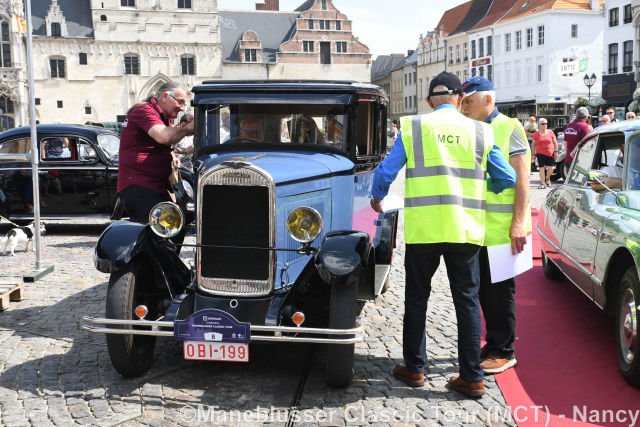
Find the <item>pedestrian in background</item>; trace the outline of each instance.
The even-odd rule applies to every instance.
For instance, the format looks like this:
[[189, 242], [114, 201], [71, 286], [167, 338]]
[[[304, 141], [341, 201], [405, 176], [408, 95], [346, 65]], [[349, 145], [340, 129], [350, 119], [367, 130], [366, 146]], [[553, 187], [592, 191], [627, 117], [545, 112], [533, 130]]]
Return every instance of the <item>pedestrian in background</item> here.
[[[192, 158], [194, 150], [193, 139], [193, 135], [187, 135], [178, 142], [174, 147], [174, 157], [179, 160], [178, 164], [174, 164], [174, 167], [182, 166], [190, 170], [193, 169]], [[179, 127], [185, 127], [190, 126], [194, 118], [192, 113], [189, 112], [182, 115], [178, 124]]]
[[486, 374], [494, 374], [502, 372], [516, 365], [517, 361], [515, 357], [516, 307], [515, 296], [516, 286], [515, 277], [500, 282], [492, 283], [487, 248], [489, 246], [510, 244], [514, 255], [523, 251], [527, 236], [532, 231], [531, 212], [528, 202], [529, 196], [529, 167], [531, 155], [523, 127], [519, 121], [501, 114], [495, 106], [495, 93], [493, 83], [483, 77], [474, 76], [463, 84], [464, 97], [462, 105], [462, 113], [470, 118], [488, 123], [493, 127], [495, 142], [516, 173], [516, 189], [506, 189], [501, 194], [487, 193], [486, 233], [483, 247], [480, 251], [480, 285], [479, 298], [486, 325], [485, 345], [481, 351], [480, 366]]
[[[576, 110], [575, 119], [565, 126], [564, 133], [565, 153], [566, 153], [564, 162], [565, 176], [568, 176], [568, 171], [574, 157], [576, 147], [579, 142], [588, 134], [589, 130], [588, 126], [586, 122], [590, 114], [586, 107], [580, 107]], [[613, 116], [607, 109], [607, 115], [609, 120], [611, 120]]]
[[542, 189], [551, 187], [550, 177], [553, 173], [558, 155], [558, 145], [557, 140], [553, 131], [548, 129], [548, 123], [546, 118], [540, 118], [539, 123], [539, 130], [534, 134], [533, 138], [534, 142], [533, 153], [536, 157], [538, 164], [541, 185], [537, 188]]
[[147, 223], [150, 209], [158, 203], [171, 200], [169, 193], [169, 176], [172, 171], [172, 146], [182, 140], [185, 136], [193, 134], [193, 122], [183, 127], [173, 127], [172, 122], [185, 108], [188, 100], [187, 91], [175, 83], [170, 82], [162, 85], [154, 96], [132, 107], [128, 113], [122, 129], [120, 142], [117, 190], [125, 210], [131, 219], [138, 222]]
[[611, 119], [610, 119], [609, 115], [605, 114], [606, 115], [602, 115], [599, 119], [599, 126], [605, 125], [611, 123]]
[[[515, 174], [493, 141], [493, 130], [489, 125], [466, 118], [458, 112], [462, 99], [462, 86], [458, 76], [443, 71], [430, 82], [427, 102], [436, 111], [420, 116], [409, 116], [401, 119], [400, 133], [391, 152], [374, 172], [371, 206], [377, 212], [382, 212], [381, 202], [399, 171], [406, 165], [405, 198], [405, 267], [406, 275], [403, 329], [403, 350], [404, 364], [397, 364], [393, 370], [394, 377], [413, 387], [423, 387], [427, 361], [425, 327], [427, 305], [431, 289], [431, 280], [443, 256], [447, 269], [458, 325], [458, 355], [460, 374], [449, 379], [447, 386], [473, 399], [484, 395], [483, 372], [479, 365], [480, 355], [479, 269], [478, 254], [485, 237], [485, 207], [486, 189], [497, 192], [515, 185]], [[487, 171], [490, 179], [485, 183]]]
[[628, 120], [632, 120], [636, 118], [636, 116], [635, 112], [631, 111], [628, 111], [625, 116], [625, 119]]
[[[524, 128], [529, 146], [531, 152], [533, 148], [533, 136], [538, 130], [537, 121], [537, 117], [535, 114], [531, 114], [528, 119], [527, 123], [525, 124]], [[538, 170], [535, 163], [535, 159], [532, 157], [531, 161], [531, 165], [530, 172], [532, 173]]]
[[608, 107], [606, 110], [606, 114], [610, 116], [611, 122], [617, 122], [620, 120], [616, 117], [616, 113], [614, 108], [612, 107]]

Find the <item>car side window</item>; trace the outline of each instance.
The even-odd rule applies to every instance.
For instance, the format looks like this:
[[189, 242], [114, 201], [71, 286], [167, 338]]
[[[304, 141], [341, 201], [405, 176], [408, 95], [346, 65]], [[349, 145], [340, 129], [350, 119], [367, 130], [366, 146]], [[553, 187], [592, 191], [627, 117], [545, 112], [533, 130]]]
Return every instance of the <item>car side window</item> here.
[[86, 162], [98, 160], [97, 154], [94, 148], [86, 141], [80, 140], [77, 146], [78, 150], [77, 151], [77, 160]]
[[77, 139], [70, 137], [48, 137], [42, 139], [40, 142], [40, 149], [41, 159], [45, 161], [70, 161], [77, 160]]
[[629, 159], [627, 170], [626, 181], [626, 188], [630, 190], [640, 190], [640, 138], [629, 139], [627, 151]]
[[[10, 140], [0, 144], [0, 154], [24, 154], [28, 153], [31, 149], [31, 142], [30, 138], [17, 138], [19, 139]], [[15, 162], [15, 160], [4, 159], [0, 158], [0, 163], [5, 162]]]
[[568, 178], [568, 183], [573, 185], [584, 186], [587, 184], [589, 171], [590, 171], [594, 162], [594, 156], [595, 158], [598, 139], [597, 137], [593, 137], [580, 146]]

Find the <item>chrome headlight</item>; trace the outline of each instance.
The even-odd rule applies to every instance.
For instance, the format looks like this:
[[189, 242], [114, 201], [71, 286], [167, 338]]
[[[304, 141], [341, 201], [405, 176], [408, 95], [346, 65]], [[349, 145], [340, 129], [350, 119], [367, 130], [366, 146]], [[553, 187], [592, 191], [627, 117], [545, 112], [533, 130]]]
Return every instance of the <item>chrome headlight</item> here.
[[322, 219], [318, 211], [309, 207], [300, 207], [293, 210], [288, 216], [286, 226], [288, 231], [293, 239], [302, 243], [308, 243], [316, 239], [321, 232], [323, 227]]
[[153, 207], [150, 212], [149, 219], [150, 226], [154, 233], [163, 238], [169, 238], [178, 234], [184, 225], [184, 216], [180, 208], [175, 203], [169, 202], [161, 202]]

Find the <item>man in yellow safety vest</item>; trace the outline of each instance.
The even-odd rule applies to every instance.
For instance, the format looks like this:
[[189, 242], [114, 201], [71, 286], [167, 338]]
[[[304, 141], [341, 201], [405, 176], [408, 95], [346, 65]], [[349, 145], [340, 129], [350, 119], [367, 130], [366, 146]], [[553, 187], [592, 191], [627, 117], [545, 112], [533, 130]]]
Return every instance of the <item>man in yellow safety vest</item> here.
[[427, 102], [436, 111], [420, 116], [408, 116], [401, 119], [400, 133], [390, 153], [376, 169], [373, 178], [371, 207], [378, 212], [382, 212], [381, 201], [400, 170], [406, 166], [405, 196], [405, 293], [403, 329], [403, 348], [404, 364], [397, 364], [393, 371], [393, 376], [410, 386], [423, 387], [427, 360], [425, 328], [427, 304], [431, 289], [431, 280], [443, 256], [446, 265], [458, 323], [458, 351], [460, 374], [449, 379], [448, 386], [472, 398], [481, 397], [484, 393], [483, 372], [479, 365], [480, 351], [479, 272], [478, 255], [485, 238], [485, 210], [487, 189], [497, 192], [515, 186], [515, 173], [493, 142], [493, 130], [489, 125], [466, 118], [458, 112], [462, 99], [462, 85], [458, 77], [444, 71], [430, 81]]
[[492, 82], [483, 77], [475, 76], [463, 83], [464, 99], [462, 105], [463, 114], [472, 119], [489, 123], [494, 129], [495, 142], [516, 172], [516, 187], [497, 194], [487, 193], [486, 234], [484, 245], [480, 252], [481, 279], [480, 284], [480, 301], [486, 324], [486, 345], [482, 348], [480, 365], [485, 373], [493, 374], [502, 372], [516, 365], [517, 361], [514, 354], [515, 328], [515, 277], [492, 284], [486, 247], [496, 245], [511, 244], [513, 255], [522, 252], [526, 241], [527, 234], [531, 232], [531, 212], [528, 204], [529, 192], [529, 171], [531, 155], [523, 125], [516, 119], [510, 118], [500, 113], [495, 106], [495, 92]]

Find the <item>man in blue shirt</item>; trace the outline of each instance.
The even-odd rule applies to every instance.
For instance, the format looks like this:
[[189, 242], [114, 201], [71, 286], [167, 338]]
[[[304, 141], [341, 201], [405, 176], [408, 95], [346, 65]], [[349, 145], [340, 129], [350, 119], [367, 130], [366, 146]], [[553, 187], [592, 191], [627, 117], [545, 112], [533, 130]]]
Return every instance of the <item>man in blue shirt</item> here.
[[[488, 190], [497, 193], [515, 186], [515, 173], [493, 141], [493, 132], [489, 126], [464, 117], [459, 111], [462, 100], [462, 85], [458, 77], [444, 71], [431, 81], [427, 101], [435, 111], [410, 122], [405, 119], [399, 134], [390, 153], [374, 172], [371, 206], [376, 212], [382, 212], [381, 202], [388, 192], [390, 185], [407, 162], [407, 149], [416, 154], [416, 164], [407, 167], [407, 182], [411, 181], [414, 189], [419, 188], [429, 177], [449, 179], [453, 183], [447, 188], [434, 188], [434, 196], [411, 196], [404, 201], [411, 201], [413, 207], [417, 203], [431, 203], [461, 213], [469, 218], [479, 218], [472, 213], [467, 215], [467, 210], [485, 210], [476, 199], [470, 199], [462, 187], [467, 187], [477, 198], [477, 180], [487, 179]], [[396, 365], [393, 376], [414, 388], [423, 386], [427, 358], [425, 328], [427, 304], [431, 289], [431, 280], [443, 256], [446, 264], [458, 323], [458, 351], [460, 374], [449, 379], [448, 387], [476, 399], [484, 394], [483, 372], [480, 366], [480, 312], [478, 296], [480, 279], [479, 258], [480, 247], [475, 239], [451, 239], [445, 232], [442, 238], [420, 237], [406, 244], [405, 259], [405, 292], [403, 330], [403, 354], [405, 363]], [[483, 159], [487, 150], [477, 148], [490, 144], [485, 171], [477, 156], [473, 168], [448, 167], [447, 152], [456, 157], [448, 148], [428, 150], [434, 136], [428, 132], [447, 128], [461, 135], [469, 135], [467, 131], [455, 131], [456, 128], [466, 130], [475, 128], [475, 136], [460, 137], [465, 143], [458, 148], [466, 152], [473, 149], [470, 143], [475, 143], [476, 156], [480, 152]], [[424, 218], [430, 227], [424, 227], [420, 232], [429, 234], [446, 225], [442, 218]], [[448, 222], [456, 231], [477, 225], [463, 223], [459, 217]], [[426, 151], [439, 159], [435, 164], [445, 165], [427, 167], [424, 158]], [[411, 135], [412, 146], [406, 147], [402, 135], [403, 130]], [[414, 227], [420, 228], [420, 215], [412, 217]], [[483, 229], [477, 241], [481, 243], [484, 233]]]

